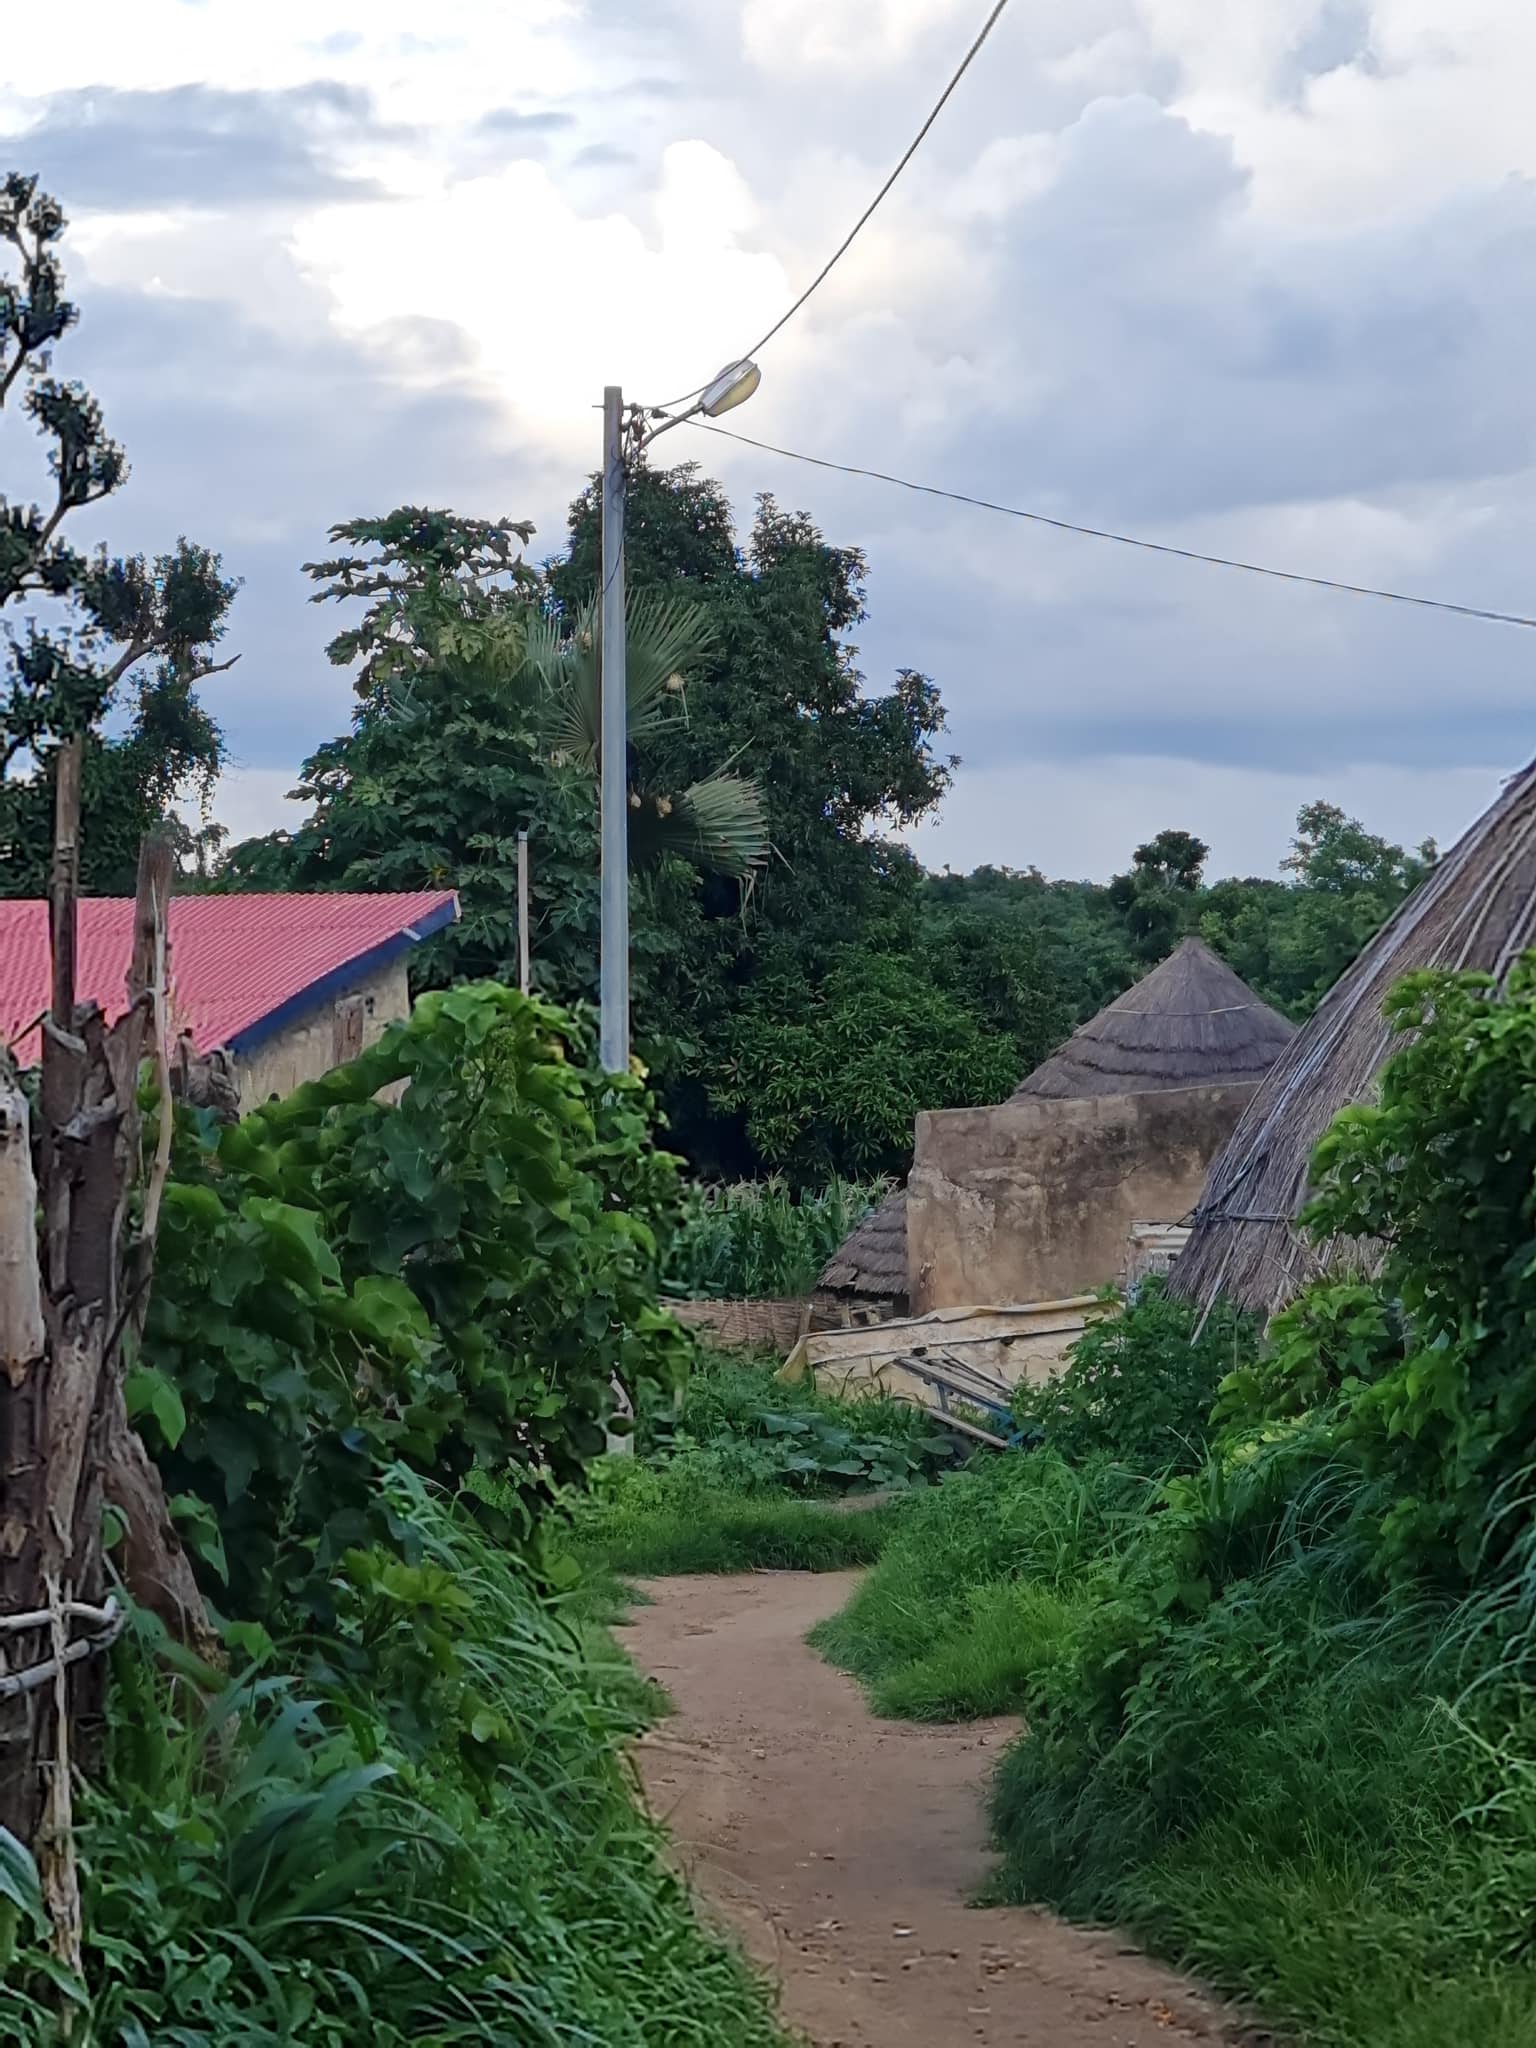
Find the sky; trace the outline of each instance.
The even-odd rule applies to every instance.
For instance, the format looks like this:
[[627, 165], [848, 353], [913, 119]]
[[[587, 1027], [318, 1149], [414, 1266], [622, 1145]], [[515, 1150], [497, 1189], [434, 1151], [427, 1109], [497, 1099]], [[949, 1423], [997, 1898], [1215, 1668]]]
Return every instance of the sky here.
[[[101, 532], [125, 549], [203, 540], [243, 579], [227, 647], [241, 662], [204, 687], [231, 747], [216, 812], [239, 835], [296, 819], [284, 796], [304, 755], [346, 726], [351, 685], [322, 652], [339, 616], [311, 608], [301, 564], [324, 553], [329, 524], [413, 501], [535, 521], [534, 560], [560, 548], [566, 507], [598, 460], [602, 386], [654, 403], [695, 386], [753, 342], [814, 275], [903, 149], [986, 12], [984, 0], [437, 0], [267, 0], [258, 17], [240, 0], [71, 0], [68, 35], [40, 9], [7, 23], [0, 166], [39, 172], [71, 214], [64, 260], [83, 319], [57, 366], [91, 384], [134, 467]], [[1518, 613], [1535, 613], [1536, 385], [1528, 366], [1536, 313], [1536, 9], [1477, 0], [1015, 0], [894, 193], [809, 305], [762, 353], [762, 388], [729, 424], [783, 446], [1186, 547]], [[1169, 560], [799, 466], [683, 427], [664, 447], [724, 480], [743, 523], [764, 490], [869, 556], [868, 617], [853, 637], [871, 689], [911, 666], [939, 682], [961, 766], [943, 813], [914, 836], [930, 866], [996, 863], [1102, 877], [1160, 827], [1198, 831], [1220, 872], [1274, 872], [1301, 803], [1327, 796], [1397, 840], [1452, 839], [1536, 749], [1536, 633]]]

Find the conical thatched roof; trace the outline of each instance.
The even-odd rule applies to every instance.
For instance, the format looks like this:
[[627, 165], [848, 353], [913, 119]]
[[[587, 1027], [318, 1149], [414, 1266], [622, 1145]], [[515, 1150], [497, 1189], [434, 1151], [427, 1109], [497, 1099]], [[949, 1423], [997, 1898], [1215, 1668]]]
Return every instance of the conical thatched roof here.
[[1257, 997], [1242, 979], [1198, 938], [1188, 937], [1164, 961], [1082, 1027], [1022, 1082], [1010, 1100], [1150, 1092], [1185, 1087], [1251, 1083], [1260, 1080], [1294, 1036], [1294, 1026]]
[[905, 1188], [896, 1188], [864, 1218], [829, 1260], [818, 1281], [819, 1289], [864, 1300], [906, 1304], [908, 1288]]
[[1218, 1296], [1274, 1313], [1334, 1260], [1368, 1263], [1372, 1250], [1355, 1244], [1315, 1249], [1303, 1242], [1292, 1222], [1308, 1197], [1308, 1168], [1316, 1143], [1341, 1108], [1371, 1097], [1392, 1040], [1381, 1012], [1389, 988], [1407, 972], [1431, 967], [1488, 972], [1502, 985], [1515, 961], [1536, 942], [1536, 769], [1534, 762], [1508, 784], [1501, 796], [1409, 897], [1333, 988], [1255, 1093], [1207, 1177], [1189, 1243], [1174, 1266], [1172, 1287], [1185, 1298], [1207, 1304]]
[[[1139, 1092], [1258, 1081], [1293, 1037], [1294, 1027], [1266, 1004], [1201, 941], [1189, 937], [1160, 965], [1083, 1027], [1024, 1081], [1010, 1100]], [[908, 1287], [905, 1190], [897, 1189], [860, 1224], [824, 1268], [818, 1288], [860, 1301], [905, 1301]]]

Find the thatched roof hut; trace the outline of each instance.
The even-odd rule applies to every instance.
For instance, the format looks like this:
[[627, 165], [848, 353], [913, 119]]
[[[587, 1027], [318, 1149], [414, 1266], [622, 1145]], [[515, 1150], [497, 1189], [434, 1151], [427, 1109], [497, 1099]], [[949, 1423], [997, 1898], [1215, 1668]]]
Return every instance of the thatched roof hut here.
[[822, 1271], [813, 1301], [823, 1309], [839, 1304], [854, 1316], [884, 1317], [907, 1314], [908, 1291], [905, 1188], [896, 1188], [870, 1211], [839, 1248]]
[[1309, 1164], [1316, 1144], [1340, 1108], [1371, 1097], [1392, 1040], [1381, 1010], [1389, 989], [1405, 973], [1430, 967], [1487, 972], [1502, 985], [1515, 961], [1536, 942], [1536, 769], [1534, 762], [1521, 773], [1403, 904], [1336, 984], [1257, 1089], [1212, 1167], [1197, 1207], [1191, 1239], [1175, 1264], [1171, 1286], [1182, 1297], [1206, 1305], [1219, 1295], [1272, 1314], [1333, 1262], [1368, 1263], [1371, 1250], [1356, 1244], [1314, 1248], [1303, 1241], [1293, 1222], [1309, 1195]]
[[1160, 964], [1095, 1016], [1025, 1078], [1010, 1100], [1016, 1102], [1042, 1096], [1059, 1098], [1138, 1093], [1195, 1086], [1237, 1085], [1259, 1081], [1294, 1037], [1294, 1025], [1259, 999], [1246, 983], [1199, 938], [1189, 936]]
[[[1027, 1077], [1009, 1101], [1022, 1102], [1038, 1097], [1079, 1097], [1246, 1084], [1257, 1082], [1292, 1038], [1295, 1027], [1259, 999], [1243, 980], [1198, 938], [1187, 938], [1160, 964], [1084, 1026]], [[851, 1233], [821, 1274], [816, 1298], [823, 1309], [838, 1303], [854, 1314], [902, 1314], [908, 1303], [906, 1191], [897, 1189]]]

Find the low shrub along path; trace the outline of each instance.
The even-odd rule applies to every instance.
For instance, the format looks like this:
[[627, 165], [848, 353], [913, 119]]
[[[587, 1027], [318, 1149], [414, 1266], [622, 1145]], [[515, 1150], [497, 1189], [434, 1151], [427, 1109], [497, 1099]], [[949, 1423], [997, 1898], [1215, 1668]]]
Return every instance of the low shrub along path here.
[[784, 2016], [821, 2048], [1143, 2048], [1236, 2042], [1215, 2005], [1110, 1936], [1074, 1929], [1046, 1914], [1018, 1908], [974, 1910], [965, 1903], [989, 1870], [982, 1802], [994, 1763], [1013, 1730], [1008, 1721], [933, 1727], [873, 1719], [854, 1683], [822, 1662], [803, 1642], [807, 1631], [847, 1601], [858, 1574], [761, 1573], [651, 1581], [623, 1636], [641, 1666], [667, 1689], [676, 1711], [640, 1743], [639, 1762], [649, 1804], [672, 1828], [680, 1857], [701, 1898], [735, 1928], [752, 1957], [782, 1981]]

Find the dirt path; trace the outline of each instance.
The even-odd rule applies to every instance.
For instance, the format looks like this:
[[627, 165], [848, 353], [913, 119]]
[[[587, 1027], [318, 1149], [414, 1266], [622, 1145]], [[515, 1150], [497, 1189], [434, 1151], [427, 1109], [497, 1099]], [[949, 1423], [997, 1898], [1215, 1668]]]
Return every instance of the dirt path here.
[[857, 1574], [769, 1573], [653, 1582], [624, 1637], [642, 1666], [666, 1687], [678, 1711], [642, 1742], [639, 1759], [649, 1801], [671, 1828], [698, 1893], [733, 1925], [754, 1958], [782, 1979], [785, 2015], [821, 2048], [1176, 2048], [1231, 2040], [1214, 2006], [1113, 1938], [1072, 1929], [1046, 1915], [1018, 1909], [972, 1910], [964, 1901], [989, 1867], [980, 1800], [1009, 1724], [930, 1728], [874, 1720], [854, 1685], [804, 1646], [804, 1632], [847, 1600]]

